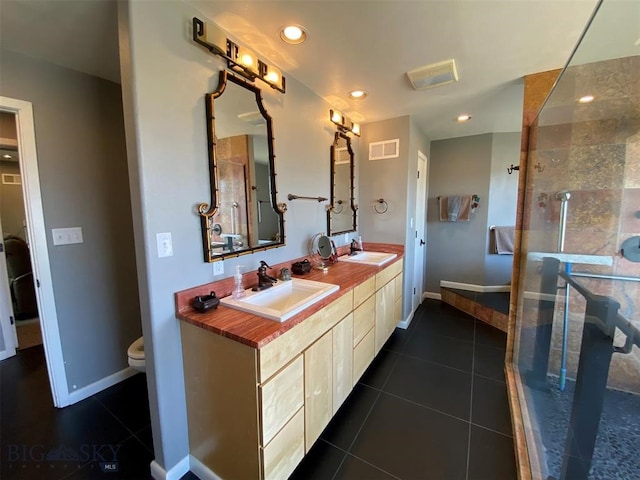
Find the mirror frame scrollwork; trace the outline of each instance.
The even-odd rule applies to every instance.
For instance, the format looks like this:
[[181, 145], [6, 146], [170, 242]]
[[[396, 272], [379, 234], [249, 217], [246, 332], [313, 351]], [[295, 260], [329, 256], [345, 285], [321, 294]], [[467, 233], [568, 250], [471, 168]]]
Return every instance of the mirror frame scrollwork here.
[[[223, 70], [219, 74], [219, 80], [215, 91], [205, 95], [210, 188], [211, 195], [209, 203], [203, 202], [197, 206], [197, 212], [200, 217], [204, 258], [204, 262], [211, 263], [229, 258], [279, 247], [285, 245], [284, 214], [287, 205], [277, 203], [277, 196], [274, 145], [273, 126], [272, 119], [264, 107], [261, 90], [253, 84]], [[215, 228], [213, 218], [218, 211], [219, 190], [217, 170], [218, 166], [216, 150], [215, 115], [215, 109], [214, 100], [222, 95], [229, 81], [254, 93], [257, 106], [266, 122], [269, 163], [269, 176], [271, 201], [274, 211], [278, 217], [278, 223], [280, 231], [280, 238], [271, 243], [258, 246], [250, 246], [233, 252], [221, 253], [214, 253], [211, 243], [211, 238]]]
[[[355, 167], [354, 154], [351, 143], [351, 138], [345, 133], [339, 131], [334, 134], [334, 141], [330, 148], [330, 161], [331, 171], [330, 176], [331, 180], [330, 185], [330, 203], [327, 207], [327, 232], [329, 236], [334, 235], [357, 231], [357, 215], [358, 205], [355, 204], [355, 193], [354, 189], [355, 171]], [[349, 207], [352, 213], [352, 228], [346, 230], [334, 231], [332, 228], [332, 214], [339, 214], [345, 206], [342, 200], [336, 198], [336, 184], [335, 186], [336, 166], [335, 155], [340, 139], [345, 140], [350, 160], [349, 183], [350, 198], [349, 201]]]

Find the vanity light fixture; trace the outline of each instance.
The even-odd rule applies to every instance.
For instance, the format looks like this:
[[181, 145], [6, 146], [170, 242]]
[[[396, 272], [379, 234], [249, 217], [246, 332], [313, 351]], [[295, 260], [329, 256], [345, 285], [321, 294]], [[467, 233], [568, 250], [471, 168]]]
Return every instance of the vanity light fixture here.
[[584, 95], [578, 99], [578, 102], [582, 104], [586, 104], [591, 102], [594, 100], [594, 96], [592, 95]]
[[467, 114], [462, 114], [458, 116], [456, 120], [459, 123], [463, 123], [468, 121], [472, 118], [471, 115]]
[[367, 92], [363, 90], [356, 90], [349, 92], [349, 97], [353, 99], [363, 99], [367, 96]]
[[286, 43], [293, 45], [298, 45], [304, 43], [308, 37], [308, 32], [303, 26], [299, 25], [291, 24], [293, 25], [286, 25], [280, 29], [280, 38]]
[[360, 125], [351, 121], [350, 119], [340, 112], [336, 110], [330, 109], [330, 119], [338, 128], [338, 130], [344, 133], [352, 133], [357, 136], [360, 136]]
[[192, 21], [193, 31], [193, 40], [213, 54], [221, 57], [226, 60], [228, 68], [251, 82], [258, 78], [274, 89], [286, 93], [286, 82], [281, 72], [278, 68], [263, 61], [249, 48], [238, 44], [228, 38], [224, 32], [216, 25], [210, 22], [206, 23], [194, 16]]

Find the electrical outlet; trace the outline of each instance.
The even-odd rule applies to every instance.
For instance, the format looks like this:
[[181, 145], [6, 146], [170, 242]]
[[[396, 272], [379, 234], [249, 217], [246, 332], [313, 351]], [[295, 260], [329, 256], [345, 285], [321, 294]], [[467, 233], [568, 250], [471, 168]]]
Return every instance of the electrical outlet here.
[[224, 266], [223, 261], [213, 262], [213, 272], [214, 276], [223, 275], [224, 273]]
[[169, 231], [164, 233], [157, 233], [156, 240], [157, 238], [157, 245], [158, 257], [161, 258], [173, 256], [172, 241], [171, 234]]

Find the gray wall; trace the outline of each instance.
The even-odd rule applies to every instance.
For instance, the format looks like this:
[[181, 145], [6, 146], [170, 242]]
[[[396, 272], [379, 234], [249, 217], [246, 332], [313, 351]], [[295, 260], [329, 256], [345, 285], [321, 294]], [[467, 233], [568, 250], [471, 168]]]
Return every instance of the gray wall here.
[[11, 235], [16, 235], [21, 237], [26, 240], [26, 233], [23, 227], [23, 223], [25, 219], [25, 214], [22, 190], [21, 185], [6, 185], [1, 182], [1, 174], [20, 174], [19, 162], [0, 161], [0, 216], [2, 227], [2, 232], [4, 236]]
[[[287, 74], [287, 94], [263, 87], [264, 104], [274, 123], [278, 200], [289, 204], [285, 217], [286, 247], [223, 261], [224, 274], [214, 278], [212, 265], [202, 262], [200, 219], [195, 212], [197, 204], [208, 199], [210, 194], [206, 175], [208, 166], [204, 94], [215, 89], [223, 63], [191, 40], [190, 26], [193, 15], [206, 20], [204, 15], [184, 2], [121, 2], [119, 6], [122, 80], [136, 246], [152, 423], [156, 461], [168, 471], [188, 454], [188, 441], [180, 331], [173, 300], [174, 292], [233, 275], [235, 265], [243, 265], [248, 272], [257, 268], [260, 260], [277, 263], [308, 254], [308, 240], [316, 233], [326, 231], [325, 204], [306, 200], [287, 201], [287, 194], [329, 197], [330, 182], [330, 149], [335, 131], [328, 120], [330, 105]], [[172, 232], [173, 257], [157, 258], [156, 233]], [[344, 237], [340, 236], [335, 243], [344, 244]]]
[[[128, 367], [126, 351], [131, 342], [141, 334], [126, 157], [120, 86], [110, 82], [3, 50], [0, 56], [0, 95], [33, 103], [38, 163], [48, 247], [62, 348], [69, 391], [81, 388]], [[83, 227], [84, 244], [52, 246], [51, 228]]]
[[[510, 133], [493, 133], [492, 154], [490, 176], [490, 187], [488, 203], [488, 216], [487, 221], [488, 225], [507, 226], [515, 226], [517, 203], [518, 173], [508, 174], [507, 169], [511, 164], [518, 165], [520, 157], [521, 137], [520, 131]], [[513, 263], [513, 255], [498, 255], [489, 253], [489, 231], [487, 227], [487, 248], [485, 252], [485, 276], [483, 285], [505, 285], [510, 283]]]
[[[410, 220], [415, 216], [417, 156], [419, 150], [428, 157], [430, 145], [428, 138], [415, 126], [409, 115], [397, 118], [364, 124], [360, 141], [361, 153], [357, 160], [359, 174], [357, 179], [360, 193], [359, 231], [365, 241], [396, 243], [405, 245], [403, 320], [407, 319], [412, 313], [412, 300], [413, 282], [415, 269], [424, 270], [425, 265], [415, 265], [414, 259], [415, 219], [413, 228]], [[396, 139], [400, 140], [399, 158], [368, 161], [369, 143]], [[383, 198], [388, 204], [388, 211], [382, 215], [374, 212], [375, 199]], [[417, 296], [423, 293], [416, 291]]]
[[[432, 142], [429, 183], [427, 250], [427, 291], [439, 293], [441, 280], [480, 285], [507, 285], [510, 281], [513, 256], [489, 254], [489, 228], [490, 224], [503, 225], [514, 225], [517, 193], [517, 175], [508, 176], [506, 167], [512, 163], [518, 164], [520, 145], [520, 133], [501, 133], [463, 137]], [[481, 204], [468, 222], [439, 222], [437, 196], [479, 194]]]

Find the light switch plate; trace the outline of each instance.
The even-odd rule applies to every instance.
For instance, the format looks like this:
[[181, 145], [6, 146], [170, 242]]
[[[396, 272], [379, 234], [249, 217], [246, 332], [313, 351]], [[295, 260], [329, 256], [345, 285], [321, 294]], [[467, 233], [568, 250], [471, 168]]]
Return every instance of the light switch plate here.
[[166, 232], [164, 233], [157, 233], [156, 240], [157, 238], [157, 243], [158, 257], [161, 258], [168, 257], [173, 255], [171, 232]]
[[81, 227], [73, 227], [69, 228], [64, 228], [52, 229], [53, 244], [57, 246], [59, 245], [78, 244], [83, 243], [83, 235]]

